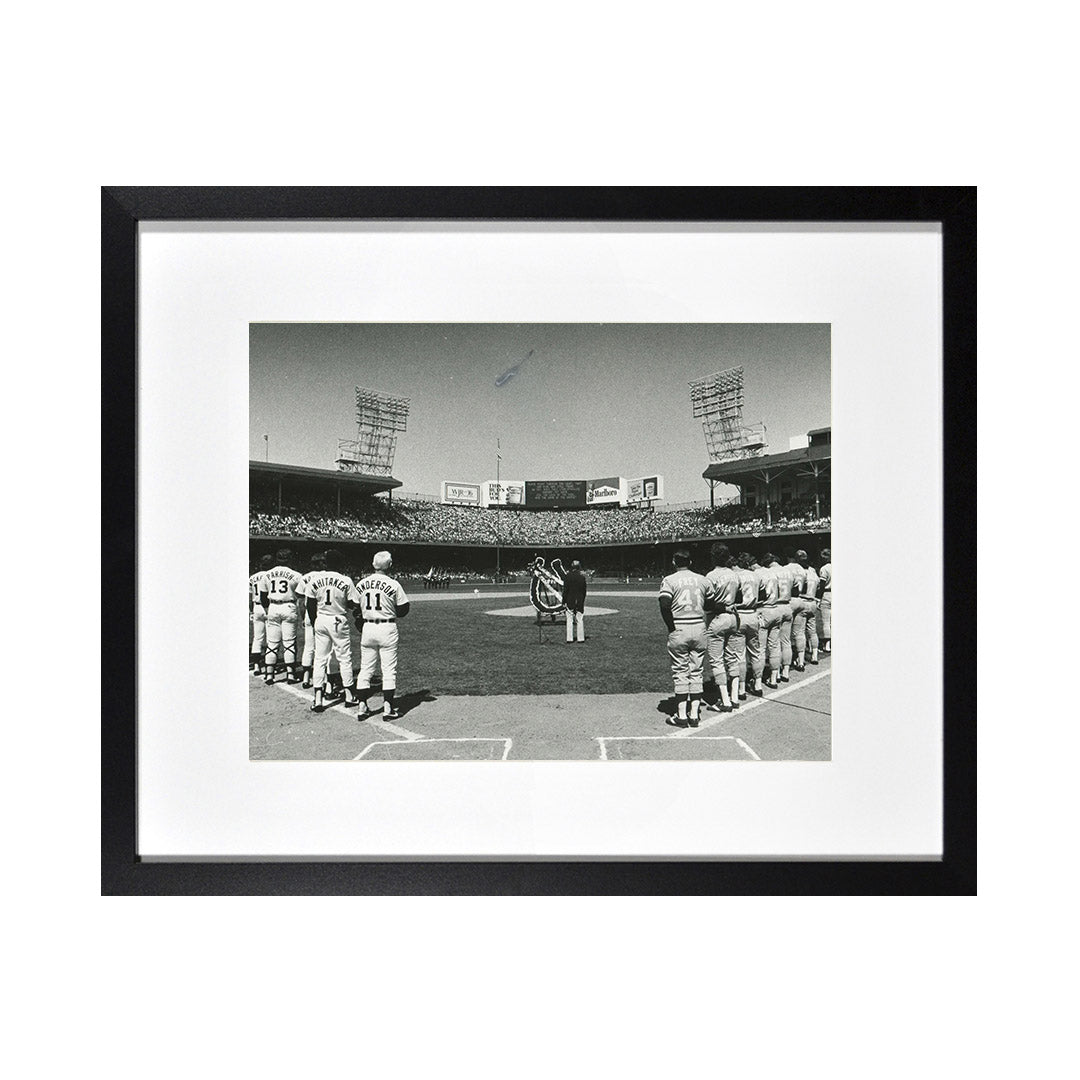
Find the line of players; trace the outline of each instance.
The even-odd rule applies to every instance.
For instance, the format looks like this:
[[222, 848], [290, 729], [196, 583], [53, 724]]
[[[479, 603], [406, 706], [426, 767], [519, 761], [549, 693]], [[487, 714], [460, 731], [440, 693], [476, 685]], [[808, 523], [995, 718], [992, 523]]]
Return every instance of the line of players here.
[[409, 613], [409, 600], [400, 583], [388, 574], [393, 562], [389, 551], [380, 551], [373, 557], [373, 572], [355, 582], [342, 572], [343, 555], [335, 549], [311, 555], [308, 573], [302, 575], [291, 567], [292, 552], [283, 548], [275, 556], [264, 556], [257, 571], [249, 577], [249, 604], [251, 631], [249, 667], [270, 686], [281, 671], [289, 683], [300, 683], [304, 689], [313, 689], [312, 712], [321, 712], [328, 698], [343, 696], [345, 706], [362, 706], [358, 720], [376, 714], [368, 705], [377, 666], [380, 670], [384, 721], [399, 718], [395, 703], [398, 636], [396, 621]]
[[690, 570], [690, 552], [680, 549], [673, 554], [674, 573], [663, 579], [659, 595], [660, 612], [669, 631], [668, 646], [676, 697], [676, 715], [667, 722], [681, 727], [698, 725], [703, 700], [714, 711], [731, 712], [750, 694], [761, 697], [765, 688], [775, 689], [789, 678], [790, 669], [819, 664], [819, 651], [831, 654], [831, 551], [822, 550], [819, 570], [811, 566], [806, 551], [785, 552], [785, 564], [770, 552], [759, 560], [748, 552], [733, 555], [725, 544], [715, 543], [710, 550], [713, 567], [705, 577]]

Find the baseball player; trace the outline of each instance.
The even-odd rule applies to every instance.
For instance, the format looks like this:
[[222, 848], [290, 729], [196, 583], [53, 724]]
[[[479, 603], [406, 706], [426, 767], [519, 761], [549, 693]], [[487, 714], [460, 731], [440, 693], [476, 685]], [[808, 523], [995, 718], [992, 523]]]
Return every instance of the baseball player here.
[[395, 708], [398, 631], [395, 620], [406, 617], [409, 610], [409, 599], [400, 583], [387, 574], [393, 564], [389, 551], [379, 551], [373, 558], [373, 572], [355, 584], [359, 595], [358, 619], [362, 619], [363, 625], [361, 636], [361, 661], [357, 688], [364, 711], [358, 718], [362, 720], [375, 712], [366, 705], [371, 692], [372, 678], [377, 662], [381, 671], [384, 721], [396, 719], [401, 715]]
[[315, 552], [309, 558], [309, 571], [303, 575], [297, 589], [297, 594], [301, 599], [303, 610], [303, 623], [304, 631], [301, 666], [302, 670], [301, 689], [310, 689], [312, 685], [315, 645], [315, 634], [307, 603], [309, 596], [307, 585], [310, 579], [318, 575], [326, 570], [325, 553]]
[[823, 549], [821, 555], [822, 565], [818, 572], [819, 577], [818, 592], [819, 600], [818, 623], [818, 632], [822, 651], [827, 654], [831, 654], [831, 553], [830, 549]]
[[739, 669], [744, 675], [743, 684], [744, 690], [739, 693], [739, 700], [746, 700], [746, 691], [760, 698], [763, 693], [760, 686], [764, 668], [764, 657], [761, 647], [760, 631], [761, 627], [758, 606], [760, 582], [753, 568], [755, 561], [752, 555], [744, 551], [738, 558], [738, 570], [739, 590], [736, 607], [739, 619], [739, 627], [744, 640], [745, 663]]
[[268, 554], [262, 557], [258, 568], [249, 578], [249, 603], [251, 634], [251, 641], [249, 653], [249, 670], [253, 670], [255, 675], [262, 675], [266, 637], [266, 609], [262, 603], [261, 598], [265, 573], [273, 564], [273, 557]]
[[323, 561], [326, 569], [306, 575], [304, 587], [307, 615], [314, 629], [315, 644], [313, 674], [313, 699], [310, 711], [321, 712], [324, 704], [324, 685], [331, 652], [337, 657], [345, 690], [345, 706], [354, 706], [359, 702], [353, 691], [353, 671], [348, 613], [361, 603], [360, 594], [352, 580], [341, 573], [342, 557], [340, 552], [332, 549], [326, 552]]
[[729, 548], [723, 543], [713, 543], [710, 552], [714, 566], [705, 577], [710, 587], [706, 595], [706, 634], [709, 665], [718, 690], [720, 702], [706, 707], [715, 711], [730, 712], [738, 705], [741, 668], [745, 666], [745, 641], [740, 630], [740, 620], [736, 609], [739, 590], [739, 578], [737, 572], [731, 568]]
[[764, 685], [772, 689], [778, 688], [778, 676], [781, 665], [780, 632], [783, 618], [779, 597], [780, 585], [775, 571], [771, 568], [776, 561], [772, 553], [767, 553], [755, 567], [759, 584], [759, 646], [765, 654], [765, 665], [768, 670]]
[[668, 652], [671, 663], [676, 701], [676, 716], [666, 722], [680, 727], [698, 727], [703, 686], [703, 663], [707, 647], [704, 604], [710, 586], [704, 577], [690, 570], [691, 557], [686, 549], [678, 549], [672, 554], [674, 572], [663, 579], [658, 596], [661, 616], [668, 629]]
[[283, 548], [277, 553], [275, 566], [265, 572], [261, 586], [261, 598], [267, 611], [266, 630], [266, 661], [265, 680], [268, 685], [273, 683], [276, 672], [279, 652], [290, 682], [298, 681], [295, 671], [296, 659], [297, 608], [298, 604], [296, 590], [302, 576], [287, 564], [292, 561], [292, 551]]
[[[778, 605], [781, 617], [779, 640], [781, 659], [779, 674], [779, 682], [790, 682], [789, 674], [792, 661], [792, 634], [793, 612], [791, 601], [793, 585], [791, 573], [787, 566], [781, 564], [775, 556], [771, 556], [770, 570], [775, 573], [778, 587]], [[772, 675], [775, 682], [776, 673], [774, 668]]]
[[566, 643], [573, 643], [575, 639], [575, 627], [577, 642], [584, 642], [584, 615], [587, 581], [581, 569], [581, 562], [575, 559], [571, 563], [570, 569], [565, 576], [563, 584], [563, 600], [566, 610]]
[[807, 579], [806, 572], [800, 558], [805, 559], [807, 554], [801, 550], [793, 553], [789, 551], [786, 569], [790, 572], [792, 583], [792, 593], [790, 602], [793, 614], [791, 631], [792, 651], [792, 667], [800, 671], [805, 671], [806, 641], [806, 627], [808, 607], [805, 598]]
[[816, 570], [810, 565], [808, 556], [806, 552], [800, 551], [797, 556], [806, 573], [806, 585], [803, 595], [803, 599], [806, 610], [806, 631], [807, 645], [806, 662], [815, 665], [819, 664], [818, 655], [819, 640], [817, 630], [818, 604], [817, 593], [819, 578]]

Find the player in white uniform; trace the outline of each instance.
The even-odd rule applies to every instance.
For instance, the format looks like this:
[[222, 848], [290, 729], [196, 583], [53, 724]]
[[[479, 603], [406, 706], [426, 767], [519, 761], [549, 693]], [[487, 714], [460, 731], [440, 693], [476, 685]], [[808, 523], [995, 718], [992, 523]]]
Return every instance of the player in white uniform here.
[[661, 615], [668, 629], [668, 652], [671, 663], [676, 703], [676, 716], [669, 719], [668, 723], [681, 727], [698, 725], [703, 687], [703, 662], [707, 647], [704, 603], [711, 587], [705, 578], [689, 569], [691, 560], [688, 550], [681, 549], [674, 551], [672, 559], [676, 571], [663, 579], [658, 596]]
[[265, 555], [261, 558], [259, 568], [249, 578], [249, 597], [250, 629], [249, 670], [253, 670], [255, 675], [262, 675], [266, 637], [266, 610], [261, 601], [265, 573], [273, 564], [273, 556]]
[[289, 683], [298, 681], [295, 669], [297, 665], [296, 647], [298, 602], [296, 590], [302, 576], [288, 565], [292, 558], [292, 552], [285, 548], [277, 553], [277, 565], [264, 573], [261, 596], [267, 606], [266, 684], [272, 684], [276, 673], [279, 656], [287, 671]]
[[306, 601], [308, 597], [307, 584], [310, 579], [326, 570], [325, 553], [317, 552], [310, 556], [308, 573], [303, 576], [297, 590], [297, 595], [301, 598], [304, 633], [301, 665], [302, 671], [301, 689], [308, 689], [312, 687], [312, 676], [314, 664], [315, 640], [314, 627]]
[[389, 551], [379, 551], [373, 558], [373, 572], [357, 582], [356, 587], [360, 597], [357, 618], [362, 620], [360, 673], [357, 682], [357, 690], [365, 711], [357, 718], [363, 720], [374, 712], [366, 706], [371, 693], [371, 683], [377, 662], [381, 670], [384, 720], [396, 719], [400, 715], [395, 708], [398, 635], [396, 620], [405, 617], [409, 610], [409, 599], [400, 583], [387, 574], [393, 564]]
[[354, 583], [340, 571], [342, 560], [341, 553], [333, 549], [325, 552], [325, 570], [308, 573], [303, 584], [307, 614], [314, 628], [315, 645], [313, 673], [313, 697], [311, 712], [321, 712], [324, 704], [324, 685], [331, 652], [337, 656], [345, 689], [345, 706], [357, 705], [357, 699], [353, 691], [353, 670], [350, 641], [349, 612], [360, 604], [360, 595]]

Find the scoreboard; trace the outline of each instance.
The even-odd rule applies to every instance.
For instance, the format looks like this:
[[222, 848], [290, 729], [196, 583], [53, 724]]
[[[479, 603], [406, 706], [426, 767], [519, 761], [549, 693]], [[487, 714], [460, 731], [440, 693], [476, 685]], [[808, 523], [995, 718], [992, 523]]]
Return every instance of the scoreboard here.
[[544, 509], [587, 506], [586, 497], [587, 480], [539, 480], [541, 481], [525, 481], [525, 505], [531, 509]]

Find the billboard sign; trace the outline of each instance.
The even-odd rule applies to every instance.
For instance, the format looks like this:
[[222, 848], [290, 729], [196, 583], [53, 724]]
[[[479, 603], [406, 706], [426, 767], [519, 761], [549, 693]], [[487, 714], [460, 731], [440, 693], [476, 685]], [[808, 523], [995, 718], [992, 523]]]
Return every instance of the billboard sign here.
[[664, 499], [664, 483], [663, 476], [656, 475], [652, 476], [632, 479], [628, 482], [628, 501], [632, 503], [643, 502], [650, 502]]
[[487, 481], [482, 486], [482, 505], [486, 507], [491, 506], [520, 506], [526, 502], [526, 485], [524, 481]]
[[481, 506], [481, 485], [477, 484], [444, 481], [442, 485], [442, 503], [447, 504]]
[[625, 501], [626, 481], [623, 477], [610, 477], [586, 481], [586, 505], [618, 504]]
[[525, 503], [531, 509], [547, 509], [586, 506], [586, 492], [587, 480], [541, 480], [537, 481], [525, 481]]

